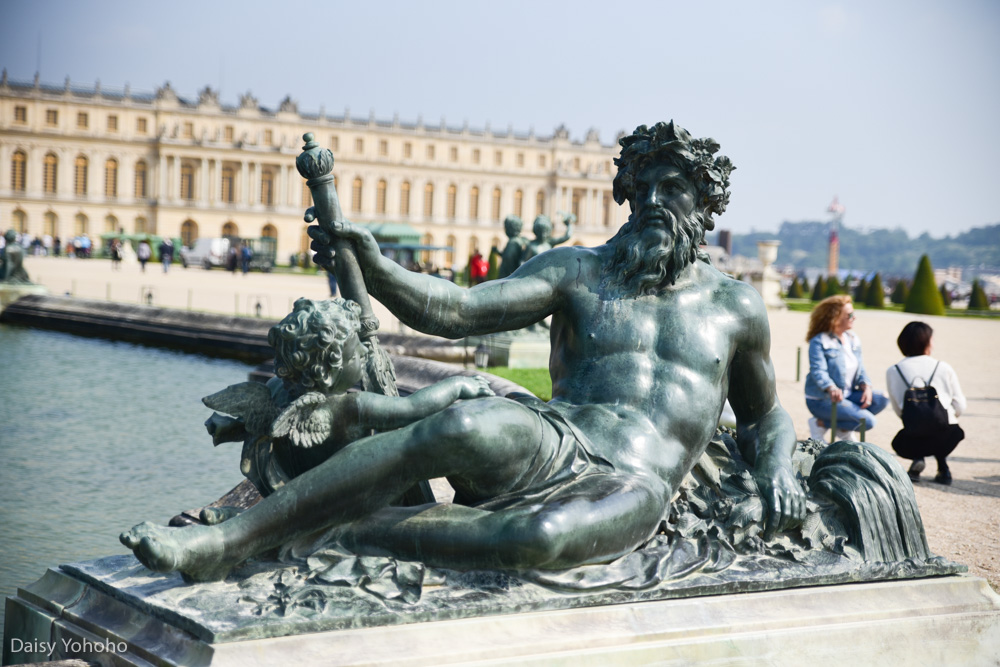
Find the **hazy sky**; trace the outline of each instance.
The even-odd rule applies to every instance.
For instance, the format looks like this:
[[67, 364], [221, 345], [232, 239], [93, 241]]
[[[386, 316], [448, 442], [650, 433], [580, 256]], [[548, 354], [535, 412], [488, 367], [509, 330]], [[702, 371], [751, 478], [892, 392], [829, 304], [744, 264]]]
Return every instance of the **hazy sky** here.
[[435, 1], [409, 2], [186, 1], [157, 2], [0, 0], [0, 63], [13, 79], [30, 79], [38, 69], [44, 82], [90, 84], [153, 92], [168, 79], [181, 96], [194, 97], [205, 84], [220, 89], [223, 102], [233, 104], [248, 90], [265, 106], [274, 107], [289, 93], [303, 111], [350, 112], [413, 121], [484, 124], [547, 135], [563, 123], [577, 140], [596, 127], [604, 143], [613, 143], [619, 131], [672, 118], [697, 136], [714, 136], [735, 163], [732, 203], [717, 225], [739, 232], [776, 229], [782, 221], [827, 219], [826, 208], [835, 194], [846, 207], [845, 224], [854, 227], [894, 227], [941, 236], [1000, 221], [1000, 3], [995, 0], [790, 1], [510, 2]]

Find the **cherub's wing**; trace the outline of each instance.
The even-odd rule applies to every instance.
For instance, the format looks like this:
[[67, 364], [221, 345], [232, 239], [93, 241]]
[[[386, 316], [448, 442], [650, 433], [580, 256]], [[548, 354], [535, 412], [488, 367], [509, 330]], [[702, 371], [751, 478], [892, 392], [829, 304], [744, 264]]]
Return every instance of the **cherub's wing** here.
[[216, 393], [201, 399], [208, 408], [237, 417], [243, 421], [247, 432], [254, 434], [264, 434], [268, 432], [273, 421], [278, 412], [267, 387], [263, 384], [256, 382], [245, 382], [232, 385]]
[[272, 425], [271, 432], [272, 437], [288, 437], [295, 446], [307, 448], [323, 443], [330, 435], [334, 421], [334, 413], [326, 396], [317, 392], [309, 392], [291, 403], [277, 418]]

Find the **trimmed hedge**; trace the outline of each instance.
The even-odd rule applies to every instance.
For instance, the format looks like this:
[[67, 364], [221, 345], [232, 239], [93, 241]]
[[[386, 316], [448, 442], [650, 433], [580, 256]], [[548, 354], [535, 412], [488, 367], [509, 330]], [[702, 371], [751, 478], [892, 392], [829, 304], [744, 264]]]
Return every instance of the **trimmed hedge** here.
[[919, 314], [936, 315], [945, 315], [945, 308], [942, 297], [934, 278], [933, 269], [929, 257], [925, 254], [920, 259], [914, 279], [904, 304], [904, 312]]
[[890, 298], [891, 303], [901, 305], [905, 303], [909, 292], [908, 286], [904, 280], [899, 280], [896, 284]]
[[990, 306], [990, 302], [981, 283], [978, 279], [974, 279], [972, 289], [967, 310], [989, 310]]
[[883, 285], [880, 276], [880, 274], [876, 273], [867, 288], [866, 297], [864, 303], [867, 307], [880, 309], [884, 308], [885, 295]]

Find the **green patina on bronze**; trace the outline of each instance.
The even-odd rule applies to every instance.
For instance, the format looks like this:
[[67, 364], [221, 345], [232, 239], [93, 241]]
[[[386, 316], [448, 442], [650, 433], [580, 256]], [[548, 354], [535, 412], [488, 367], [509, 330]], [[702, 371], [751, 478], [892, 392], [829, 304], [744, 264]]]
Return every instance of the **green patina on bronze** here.
[[[144, 565], [158, 572], [179, 571], [192, 580], [219, 580], [244, 560], [278, 547], [298, 553], [331, 548], [358, 560], [336, 566], [316, 558], [275, 584], [279, 600], [289, 600], [289, 582], [301, 574], [297, 598], [321, 604], [307, 572], [323, 571], [317, 580], [371, 582], [364, 559], [383, 558], [411, 564], [389, 577], [402, 587], [388, 596], [411, 604], [422, 596], [410, 575], [427, 567], [456, 572], [505, 571], [518, 579], [561, 590], [643, 590], [699, 572], [731, 571], [730, 585], [740, 589], [739, 558], [748, 558], [745, 591], [782, 581], [783, 562], [805, 567], [853, 562], [828, 581], [858, 580], [860, 570], [918, 577], [955, 567], [936, 563], [928, 551], [908, 480], [891, 458], [863, 444], [840, 444], [802, 463], [790, 419], [777, 400], [766, 310], [754, 289], [719, 272], [698, 251], [698, 244], [727, 206], [732, 165], [712, 139], [696, 139], [675, 124], [660, 123], [623, 138], [614, 198], [631, 206], [629, 222], [602, 247], [555, 247], [525, 261], [507, 277], [465, 289], [437, 278], [411, 273], [382, 256], [370, 232], [343, 219], [332, 183], [333, 156], [310, 140], [298, 163], [318, 204], [306, 214], [318, 265], [335, 265], [346, 295], [359, 294], [363, 316], [369, 292], [411, 329], [455, 339], [521, 329], [551, 316], [552, 401], [544, 403], [528, 395], [461, 400], [405, 426], [356, 439], [279, 487], [257, 505], [218, 525], [166, 528], [143, 523], [120, 537]], [[456, 491], [455, 503], [404, 507], [393, 505], [413, 484], [445, 476]], [[715, 429], [727, 398], [736, 416], [736, 432], [720, 437]], [[261, 614], [273, 603], [258, 599]]]
[[23, 266], [24, 254], [23, 248], [16, 243], [17, 232], [11, 228], [4, 236], [6, 245], [0, 252], [0, 283], [20, 285], [28, 285], [33, 284]]

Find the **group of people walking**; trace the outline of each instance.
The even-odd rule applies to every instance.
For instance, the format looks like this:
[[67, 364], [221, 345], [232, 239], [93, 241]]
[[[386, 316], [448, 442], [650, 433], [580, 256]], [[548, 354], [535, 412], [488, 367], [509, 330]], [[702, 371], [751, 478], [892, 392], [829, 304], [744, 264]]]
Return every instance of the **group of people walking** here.
[[[876, 416], [890, 404], [905, 426], [893, 437], [892, 446], [898, 455], [912, 461], [908, 471], [911, 479], [917, 482], [926, 466], [926, 458], [936, 458], [937, 471], [934, 482], [951, 485], [952, 478], [946, 459], [965, 436], [957, 420], [967, 405], [956, 374], [950, 365], [931, 356], [933, 330], [926, 322], [909, 322], [898, 336], [897, 344], [905, 358], [885, 371], [888, 395], [875, 390], [863, 362], [861, 341], [853, 331], [855, 312], [850, 295], [836, 295], [822, 301], [812, 310], [807, 336], [809, 344], [809, 370], [805, 384], [805, 400], [812, 417], [808, 422], [812, 439], [825, 440], [826, 431], [836, 429], [831, 435], [831, 440], [852, 439], [859, 427], [869, 431], [876, 426]], [[834, 406], [836, 406], [836, 422], [834, 426]]]

